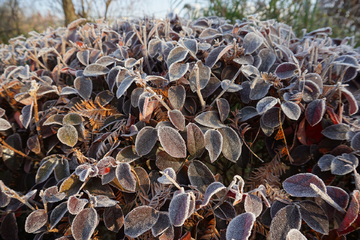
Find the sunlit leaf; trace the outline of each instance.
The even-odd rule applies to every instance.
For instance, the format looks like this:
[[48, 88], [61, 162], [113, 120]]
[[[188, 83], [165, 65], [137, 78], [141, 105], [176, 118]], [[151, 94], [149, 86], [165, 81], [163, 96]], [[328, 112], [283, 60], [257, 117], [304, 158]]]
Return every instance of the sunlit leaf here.
[[95, 229], [99, 222], [99, 216], [94, 208], [87, 208], [83, 210], [78, 214], [77, 214], [72, 223], [71, 228], [72, 236], [73, 236], [75, 240], [89, 240], [94, 232]]
[[226, 126], [220, 121], [220, 117], [217, 111], [208, 111], [203, 113], [202, 113], [195, 118], [195, 121], [200, 124], [207, 127], [214, 128], [221, 128]]
[[76, 55], [81, 64], [84, 64], [82, 65], [87, 66], [89, 63], [89, 57], [90, 53], [89, 50], [86, 50], [82, 51], [77, 52], [77, 54]]
[[155, 145], [158, 139], [157, 136], [157, 131], [155, 128], [148, 126], [143, 128], [142, 128], [137, 135], [135, 143], [135, 147], [136, 151], [139, 156], [143, 156], [149, 153], [151, 150]]
[[217, 193], [227, 188], [220, 182], [213, 182], [207, 187], [205, 192], [203, 201], [201, 205], [201, 207], [204, 206], [206, 206], [209, 202], [212, 196]]
[[[33, 116], [32, 112], [33, 110], [33, 102], [29, 105], [27, 105], [23, 107], [21, 113], [22, 111], [22, 123], [25, 128], [28, 128], [29, 125]], [[1, 118], [0, 118], [3, 125], [5, 123], [2, 121], [7, 121]], [[5, 129], [8, 125], [5, 124]]]
[[251, 213], [253, 213], [257, 218], [261, 213], [263, 208], [261, 199], [257, 196], [253, 194], [247, 194], [247, 195], [245, 199], [244, 207], [246, 212]]
[[186, 157], [186, 145], [184, 140], [179, 133], [175, 129], [170, 127], [165, 126], [158, 129], [158, 135], [160, 143], [167, 153], [173, 157], [178, 158], [182, 158]]
[[67, 206], [69, 213], [75, 215], [81, 212], [84, 208], [88, 202], [88, 200], [86, 199], [80, 199], [75, 196], [70, 196], [67, 202]]
[[255, 215], [252, 213], [242, 213], [230, 221], [230, 222], [227, 228], [226, 235], [226, 240], [246, 240], [250, 237], [253, 226], [256, 219]]
[[170, 64], [169, 71], [169, 76], [170, 82], [176, 81], [177, 80], [184, 76], [186, 72], [187, 72], [189, 68], [189, 64], [187, 63], [185, 64], [176, 62], [171, 65]]
[[237, 92], [241, 90], [242, 90], [242, 86], [238, 84], [233, 83], [232, 84], [230, 80], [224, 79], [226, 80], [221, 81], [221, 87], [224, 91], [226, 88], [226, 92]]
[[95, 64], [95, 63], [87, 66], [84, 70], [83, 75], [87, 77], [95, 77], [101, 75], [107, 74], [109, 71], [109, 69], [105, 66], [99, 64]]
[[156, 223], [159, 216], [159, 215], [158, 211], [157, 211], [151, 207], [147, 206], [139, 206], [130, 211], [126, 216], [124, 220], [124, 233], [128, 236], [132, 238], [135, 238], [139, 236], [152, 228]]
[[40, 183], [48, 179], [48, 178], [51, 174], [58, 163], [58, 160], [55, 156], [54, 158], [51, 158], [43, 163], [38, 169], [35, 180], [37, 182], [35, 183]]
[[129, 145], [131, 146], [126, 146], [126, 147], [120, 150], [116, 157], [116, 161], [119, 162], [123, 162], [130, 163], [140, 158], [140, 157], [136, 152], [136, 147], [133, 145]]
[[238, 135], [232, 128], [228, 127], [224, 127], [219, 129], [218, 130], [220, 134], [221, 134], [223, 139], [222, 150], [224, 157], [231, 161], [236, 162], [239, 158], [241, 154], [242, 150], [242, 142], [239, 136]]
[[333, 155], [329, 154], [326, 154], [324, 155], [319, 159], [318, 164], [321, 170], [324, 171], [330, 171], [331, 169], [331, 164], [333, 160], [335, 157]]
[[2, 118], [0, 118], [0, 131], [4, 131], [10, 128], [11, 128], [11, 124], [6, 120]]
[[165, 174], [176, 182], [176, 173], [173, 168], [166, 168], [163, 172], [163, 176], [157, 179], [157, 181], [163, 184], [172, 184], [172, 183], [165, 175]]
[[80, 181], [78, 176], [74, 173], [71, 176], [64, 180], [60, 186], [59, 191], [59, 192], [63, 192], [65, 193], [67, 197], [69, 197], [75, 194], [79, 191], [83, 184], [84, 183]]
[[317, 186], [321, 191], [326, 192], [326, 188], [324, 182], [317, 176], [313, 174], [309, 173], [301, 173], [292, 176], [286, 179], [283, 183], [283, 187], [286, 192], [293, 196], [298, 197], [315, 197], [319, 196], [317, 192], [313, 190], [310, 186], [311, 183]]
[[227, 45], [229, 46], [220, 46], [213, 49], [209, 54], [205, 60], [205, 65], [211, 68], [212, 68], [219, 59], [228, 51], [234, 47], [231, 45]]
[[256, 108], [257, 111], [259, 115], [263, 114], [264, 113], [268, 110], [275, 106], [278, 102], [279, 101], [275, 98], [270, 96], [263, 98], [257, 103]]
[[307, 239], [299, 230], [295, 229], [291, 229], [288, 233], [286, 237], [286, 240], [307, 240]]
[[186, 57], [189, 51], [184, 48], [180, 46], [176, 47], [171, 50], [167, 59], [167, 65], [170, 69], [170, 66], [174, 63], [176, 63], [184, 60]]
[[25, 223], [25, 231], [28, 233], [32, 233], [38, 230], [42, 227], [47, 223], [47, 216], [48, 218], [46, 211], [43, 209], [39, 209], [30, 213], [27, 217]]

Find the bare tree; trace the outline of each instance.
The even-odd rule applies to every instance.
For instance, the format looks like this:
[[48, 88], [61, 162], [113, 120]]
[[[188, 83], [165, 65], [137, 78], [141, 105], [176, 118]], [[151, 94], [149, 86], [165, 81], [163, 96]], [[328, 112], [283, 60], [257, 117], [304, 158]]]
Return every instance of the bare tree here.
[[62, 4], [65, 17], [65, 25], [67, 25], [76, 19], [77, 19], [77, 17], [75, 13], [75, 9], [72, 0], [62, 0]]

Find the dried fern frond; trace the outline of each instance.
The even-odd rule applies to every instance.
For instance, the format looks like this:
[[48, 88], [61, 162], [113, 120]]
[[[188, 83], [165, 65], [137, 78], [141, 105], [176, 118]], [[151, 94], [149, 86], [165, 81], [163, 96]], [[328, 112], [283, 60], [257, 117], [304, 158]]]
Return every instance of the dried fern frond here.
[[267, 183], [272, 186], [280, 186], [280, 180], [279, 176], [285, 172], [285, 168], [286, 166], [285, 164], [281, 162], [279, 155], [276, 155], [270, 162], [266, 163], [262, 166], [254, 170], [251, 177], [248, 180], [248, 184], [252, 189], [260, 185], [260, 184], [264, 184], [265, 185]]
[[106, 108], [105, 107], [94, 104], [92, 100], [88, 100], [90, 101], [82, 101], [81, 103], [77, 103], [71, 108], [70, 112], [74, 112], [82, 116], [89, 118], [90, 124], [93, 128], [95, 131], [95, 129], [99, 129], [103, 124], [104, 120], [108, 117], [114, 114], [118, 113], [116, 108], [111, 106], [110, 106]]

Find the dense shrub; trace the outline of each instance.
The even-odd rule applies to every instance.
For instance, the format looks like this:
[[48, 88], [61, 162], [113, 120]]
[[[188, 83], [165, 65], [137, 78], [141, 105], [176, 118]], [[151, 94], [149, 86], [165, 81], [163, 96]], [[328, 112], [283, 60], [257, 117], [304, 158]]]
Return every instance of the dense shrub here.
[[191, 22], [172, 15], [165, 20], [145, 18], [118, 22], [110, 27], [106, 22], [86, 23], [81, 18], [65, 28], [51, 29], [26, 39], [14, 39], [1, 49], [1, 115], [0, 122], [2, 154], [0, 178], [0, 202], [2, 216], [1, 235], [4, 239], [89, 239], [155, 239], [307, 239], [335, 239], [355, 238], [359, 225], [360, 177], [357, 171], [360, 146], [360, 127], [358, 120], [357, 85], [360, 56], [351, 39], [335, 40], [329, 38], [330, 28], [319, 29], [297, 39], [289, 26], [273, 21], [258, 21], [253, 15], [235, 26], [218, 17], [202, 18]]

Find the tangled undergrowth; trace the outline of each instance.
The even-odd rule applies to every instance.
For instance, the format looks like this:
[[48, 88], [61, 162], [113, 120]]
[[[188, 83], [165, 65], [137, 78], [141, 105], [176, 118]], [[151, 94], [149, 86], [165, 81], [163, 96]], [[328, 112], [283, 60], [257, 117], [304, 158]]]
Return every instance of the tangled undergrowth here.
[[359, 226], [360, 177], [357, 171], [360, 146], [360, 126], [358, 118], [358, 90], [360, 54], [351, 37], [342, 40], [330, 38], [331, 28], [320, 29], [296, 38], [290, 26], [273, 21], [258, 21], [255, 15], [231, 25], [223, 18], [209, 17], [191, 21], [170, 14], [165, 20], [147, 18], [119, 21], [111, 26], [102, 20], [92, 23], [79, 18], [66, 28], [50, 29], [43, 33], [31, 33], [32, 37], [12, 39], [9, 45], [2, 45], [0, 52], [0, 135], [1, 153], [0, 178], [1, 235], [3, 239], [127, 239], [285, 239], [357, 239]]

